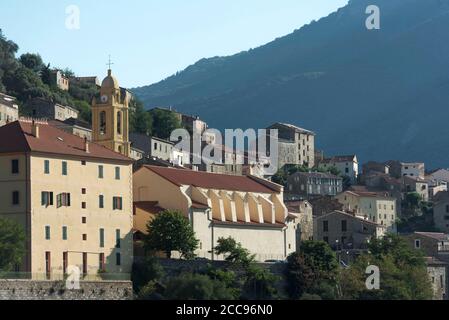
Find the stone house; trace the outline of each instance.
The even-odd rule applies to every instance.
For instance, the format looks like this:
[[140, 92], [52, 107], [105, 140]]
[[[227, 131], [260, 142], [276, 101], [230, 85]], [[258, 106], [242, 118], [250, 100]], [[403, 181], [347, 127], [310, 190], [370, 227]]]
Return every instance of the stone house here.
[[[278, 146], [278, 168], [280, 169], [287, 165], [303, 165], [312, 168], [315, 166], [315, 133], [311, 131], [290, 124], [282, 123], [275, 123], [267, 128], [267, 130], [273, 129], [277, 129], [279, 141]], [[270, 141], [268, 137], [266, 141]], [[269, 150], [268, 146], [267, 150]]]
[[298, 172], [294, 174], [289, 176], [287, 180], [286, 189], [286, 193], [293, 195], [297, 195], [305, 197], [324, 196], [334, 196], [341, 192], [343, 188], [343, 181], [341, 177], [338, 177], [329, 173], [313, 172]]
[[24, 108], [26, 113], [35, 118], [40, 118], [42, 119], [64, 121], [71, 118], [78, 119], [79, 115], [79, 111], [76, 109], [71, 107], [58, 104], [43, 98], [33, 98], [25, 104]]
[[434, 201], [433, 214], [435, 227], [442, 232], [449, 233], [449, 191], [443, 191], [445, 192], [440, 192], [435, 196]]
[[334, 167], [338, 169], [342, 175], [349, 177], [352, 184], [356, 184], [358, 179], [359, 171], [359, 164], [356, 155], [347, 155], [343, 156], [335, 156], [330, 158], [326, 158], [318, 162], [317, 162], [319, 166], [325, 169], [330, 169], [328, 168]]
[[345, 249], [366, 249], [369, 241], [373, 238], [380, 238], [386, 233], [386, 227], [354, 215], [341, 211], [334, 211], [314, 218], [314, 240], [327, 242], [331, 247], [338, 250]]
[[2, 93], [0, 93], [0, 127], [6, 125], [6, 124], [11, 122], [16, 121], [19, 119], [19, 107], [15, 98]]

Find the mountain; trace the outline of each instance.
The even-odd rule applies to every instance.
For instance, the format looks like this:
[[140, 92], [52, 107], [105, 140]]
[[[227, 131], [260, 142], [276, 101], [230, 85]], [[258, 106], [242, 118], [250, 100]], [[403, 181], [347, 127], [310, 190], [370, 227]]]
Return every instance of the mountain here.
[[[328, 155], [357, 153], [362, 161], [396, 159], [407, 161], [425, 161], [429, 167], [449, 167], [449, 155], [446, 150], [449, 146], [449, 0], [352, 0], [346, 6], [324, 18], [263, 46], [231, 56], [203, 59], [182, 71], [158, 83], [132, 90], [149, 107], [170, 105], [182, 112], [199, 115], [214, 128], [263, 128], [276, 121], [289, 122], [317, 132], [317, 147], [324, 150]], [[368, 30], [365, 26], [367, 5], [379, 5], [381, 17], [381, 30]]]

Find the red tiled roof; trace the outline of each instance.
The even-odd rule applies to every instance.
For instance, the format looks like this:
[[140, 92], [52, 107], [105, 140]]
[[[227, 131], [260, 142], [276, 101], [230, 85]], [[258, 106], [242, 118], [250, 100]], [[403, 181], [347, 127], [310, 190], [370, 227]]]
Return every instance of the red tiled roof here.
[[39, 123], [39, 139], [32, 134], [32, 125], [31, 121], [15, 121], [0, 128], [0, 153], [30, 152], [30, 151], [55, 154], [106, 159], [132, 162], [132, 159], [95, 143], [89, 142], [89, 152], [84, 151], [84, 139], [47, 124]]
[[275, 224], [269, 223], [248, 222], [241, 221], [235, 222], [227, 221], [223, 221], [215, 219], [213, 219], [213, 223], [216, 225], [223, 225], [223, 226], [227, 225], [232, 226], [230, 225], [239, 226], [259, 227], [274, 228], [284, 228], [286, 225], [283, 223], [276, 222]]
[[262, 184], [246, 176], [237, 176], [221, 174], [203, 172], [188, 170], [183, 170], [172, 168], [149, 166], [142, 167], [150, 170], [155, 173], [176, 185], [180, 186], [183, 185], [191, 185], [196, 187], [220, 190], [239, 191], [245, 192], [268, 193], [277, 193], [276, 189], [276, 185], [273, 184], [273, 189], [269, 187], [270, 183]]

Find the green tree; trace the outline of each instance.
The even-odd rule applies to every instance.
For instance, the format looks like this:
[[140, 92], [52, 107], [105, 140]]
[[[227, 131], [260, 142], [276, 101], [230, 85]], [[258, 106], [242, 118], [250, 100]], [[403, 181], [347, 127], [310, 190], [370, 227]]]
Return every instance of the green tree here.
[[172, 300], [230, 300], [234, 299], [233, 292], [222, 282], [218, 280], [214, 280], [205, 275], [186, 273], [173, 278], [168, 281], [165, 292], [165, 298]]
[[139, 262], [134, 262], [132, 268], [132, 280], [134, 291], [139, 294], [143, 287], [147, 285], [150, 282], [154, 282], [159, 280], [164, 276], [164, 271], [162, 267], [154, 257], [146, 257], [143, 261]]
[[0, 28], [0, 92], [6, 92], [6, 87], [4, 84], [3, 80], [6, 73], [13, 74], [17, 69], [19, 64], [15, 58], [15, 55], [18, 50], [18, 46], [13, 41], [7, 40], [3, 34]]
[[179, 251], [183, 257], [188, 259], [194, 257], [194, 251], [197, 249], [199, 241], [195, 238], [195, 234], [191, 225], [186, 217], [178, 211], [165, 210], [165, 211], [159, 214], [151, 221], [147, 225], [148, 233], [144, 239], [145, 249], [151, 252], [160, 251], [165, 253], [168, 258], [171, 258], [171, 251]]
[[45, 66], [41, 57], [39, 54], [27, 53], [20, 55], [19, 61], [22, 65], [29, 69], [38, 74], [40, 74], [45, 67]]
[[[403, 239], [396, 235], [388, 235], [383, 239], [373, 240], [369, 247], [369, 252], [361, 256], [347, 269], [343, 270], [340, 276], [340, 286], [342, 298], [346, 299], [369, 300], [424, 300], [431, 299], [433, 295], [433, 291], [426, 268], [424, 257], [420, 252], [411, 248]], [[365, 285], [366, 277], [365, 270], [369, 265], [374, 265], [380, 268], [380, 290], [368, 290]]]
[[169, 139], [171, 134], [174, 130], [182, 127], [180, 120], [174, 113], [168, 110], [156, 109], [152, 109], [151, 114], [153, 119], [153, 123], [152, 127], [153, 129], [153, 135], [162, 139]]
[[214, 252], [218, 255], [225, 255], [225, 260], [234, 264], [245, 267], [249, 267], [254, 261], [255, 256], [250, 253], [247, 249], [242, 247], [241, 243], [239, 243], [231, 237], [227, 238], [219, 238], [217, 241], [218, 245], [214, 248]]
[[300, 251], [290, 255], [287, 260], [287, 272], [288, 290], [291, 298], [298, 299], [302, 297], [305, 293], [310, 294], [319, 294], [324, 298], [331, 299], [336, 297], [336, 288], [338, 276], [338, 264], [335, 254], [331, 249], [327, 243], [323, 242], [310, 241], [306, 241], [301, 244]]
[[25, 253], [25, 232], [22, 226], [12, 220], [0, 218], [0, 271], [9, 271], [13, 270], [14, 266], [21, 263]]
[[413, 217], [421, 214], [421, 206], [422, 198], [420, 194], [416, 192], [410, 192], [406, 194], [406, 195], [402, 205], [403, 207], [403, 213], [404, 213], [406, 217]]
[[151, 114], [145, 110], [143, 105], [141, 101], [137, 99], [132, 99], [130, 103], [130, 131], [133, 132], [149, 135], [151, 135], [152, 131], [153, 121]]
[[92, 119], [92, 115], [91, 108], [90, 104], [85, 101], [79, 100], [75, 100], [73, 105], [80, 113], [80, 115], [79, 115], [81, 119], [89, 123], [91, 123]]

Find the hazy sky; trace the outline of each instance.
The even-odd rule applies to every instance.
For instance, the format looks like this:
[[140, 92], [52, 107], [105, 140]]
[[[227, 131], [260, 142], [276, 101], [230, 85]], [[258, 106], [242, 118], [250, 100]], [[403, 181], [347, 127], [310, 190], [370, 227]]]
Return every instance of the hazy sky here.
[[[45, 61], [62, 68], [69, 67], [78, 75], [96, 75], [102, 78], [106, 74], [108, 55], [111, 54], [114, 65], [112, 69], [122, 86], [129, 87], [151, 84], [167, 77], [204, 57], [228, 55], [259, 46], [289, 33], [314, 19], [318, 19], [325, 16], [346, 4], [349, 0], [126, 0], [0, 0], [0, 27], [5, 35], [19, 45], [20, 53], [29, 52], [39, 52]], [[80, 11], [80, 29], [71, 30], [66, 27], [67, 14], [65, 9], [70, 5], [76, 5]]]

